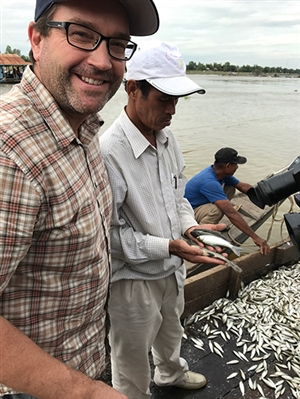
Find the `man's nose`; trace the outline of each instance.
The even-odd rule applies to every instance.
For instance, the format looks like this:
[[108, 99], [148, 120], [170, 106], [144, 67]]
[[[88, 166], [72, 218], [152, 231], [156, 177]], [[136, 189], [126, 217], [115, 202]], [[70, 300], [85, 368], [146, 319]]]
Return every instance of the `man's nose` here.
[[102, 40], [99, 46], [93, 51], [89, 52], [88, 62], [101, 70], [107, 70], [111, 68], [112, 66], [111, 57], [108, 50], [108, 43], [104, 40]]
[[170, 98], [170, 100], [168, 102], [167, 109], [167, 113], [171, 113], [169, 114], [174, 115], [176, 112], [176, 107], [178, 100], [177, 98]]

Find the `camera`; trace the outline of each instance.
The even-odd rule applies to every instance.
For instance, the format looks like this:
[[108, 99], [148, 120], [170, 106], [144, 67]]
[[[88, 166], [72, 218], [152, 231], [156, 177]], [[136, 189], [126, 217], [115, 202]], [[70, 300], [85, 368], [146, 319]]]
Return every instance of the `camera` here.
[[[248, 190], [247, 194], [250, 200], [256, 205], [262, 209], [267, 205], [269, 206], [274, 205], [300, 190], [300, 156], [298, 156], [283, 172], [275, 174], [257, 183], [257, 186]], [[287, 229], [291, 239], [296, 248], [300, 251], [300, 214], [295, 212], [284, 214], [284, 218]], [[300, 194], [295, 194], [294, 197], [296, 203], [300, 208]]]

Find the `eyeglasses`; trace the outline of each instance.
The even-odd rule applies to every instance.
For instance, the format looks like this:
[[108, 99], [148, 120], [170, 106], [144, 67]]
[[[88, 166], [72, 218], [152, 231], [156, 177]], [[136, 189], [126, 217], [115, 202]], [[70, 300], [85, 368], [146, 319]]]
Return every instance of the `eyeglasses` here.
[[137, 44], [129, 40], [120, 38], [107, 37], [99, 33], [98, 32], [83, 25], [71, 22], [63, 22], [49, 21], [47, 24], [48, 27], [55, 28], [62, 28], [66, 30], [66, 34], [68, 43], [73, 46], [80, 49], [84, 50], [91, 51], [95, 50], [100, 44], [103, 40], [106, 41], [109, 55], [114, 58], [118, 60], [127, 61], [132, 57], [137, 48]]

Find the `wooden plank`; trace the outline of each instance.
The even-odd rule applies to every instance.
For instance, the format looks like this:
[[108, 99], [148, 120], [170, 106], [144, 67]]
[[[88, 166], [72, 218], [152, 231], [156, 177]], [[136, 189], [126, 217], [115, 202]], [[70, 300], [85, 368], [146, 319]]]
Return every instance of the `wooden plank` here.
[[231, 269], [231, 274], [228, 283], [228, 289], [229, 293], [228, 297], [232, 300], [236, 299], [241, 286], [242, 278], [242, 274], [241, 272], [237, 272], [233, 269]]
[[228, 281], [231, 273], [231, 268], [226, 265], [218, 265], [209, 270], [186, 279], [185, 286], [186, 290], [185, 291], [185, 300], [191, 300], [199, 296], [200, 293], [205, 294], [211, 292], [218, 286], [223, 284]]
[[243, 271], [243, 276], [242, 280], [244, 284], [248, 284], [252, 281], [262, 277], [272, 270], [277, 269], [279, 266], [297, 262], [299, 260], [300, 256], [299, 252], [297, 250], [292, 244], [288, 244], [289, 240], [285, 240], [274, 244], [270, 247], [271, 249], [269, 255], [261, 255], [259, 251], [254, 252], [250, 254], [243, 256], [235, 260], [235, 262]]
[[185, 286], [185, 309], [182, 317], [184, 318], [188, 315], [193, 313], [200, 309], [207, 306], [215, 300], [226, 295], [228, 289], [230, 276], [231, 276], [232, 270], [228, 265], [221, 265], [220, 266], [216, 266], [211, 269], [197, 275], [186, 279]]
[[279, 265], [283, 265], [291, 263], [296, 263], [299, 259], [300, 254], [296, 247], [288, 241], [287, 241], [282, 244], [282, 245], [278, 246], [274, 262]]
[[216, 300], [222, 297], [225, 297], [229, 290], [229, 298], [233, 300], [236, 298], [241, 285], [242, 278], [242, 274], [227, 265], [222, 266], [216, 266], [211, 269], [187, 279], [185, 283], [185, 308], [183, 318], [207, 306]]
[[251, 281], [257, 278], [261, 277], [261, 271], [265, 266], [273, 263], [276, 255], [277, 248], [276, 244], [270, 247], [270, 253], [266, 255], [261, 255], [259, 251], [256, 251], [250, 254], [245, 255], [239, 258], [235, 259], [236, 264], [243, 270], [243, 282], [247, 280]]
[[200, 295], [191, 300], [186, 301], [184, 311], [181, 318], [183, 319], [196, 312], [199, 310], [204, 308], [208, 306], [213, 302], [218, 299], [226, 296], [226, 294], [228, 286], [228, 282], [224, 280], [224, 284], [216, 286], [214, 290]]

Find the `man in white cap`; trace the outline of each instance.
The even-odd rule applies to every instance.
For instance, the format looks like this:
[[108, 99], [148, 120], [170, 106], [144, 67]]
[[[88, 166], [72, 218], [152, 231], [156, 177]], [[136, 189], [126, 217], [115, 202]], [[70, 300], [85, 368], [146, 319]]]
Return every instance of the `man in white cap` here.
[[[186, 389], [197, 389], [205, 386], [206, 380], [203, 375], [189, 371], [187, 361], [179, 356], [183, 331], [180, 320], [184, 307], [184, 284], [186, 273], [183, 258], [193, 263], [213, 261], [203, 256], [201, 246], [190, 246], [181, 236], [192, 238], [190, 232], [199, 226], [194, 218], [192, 208], [184, 196], [184, 191], [186, 179], [183, 174], [184, 160], [175, 137], [169, 129], [179, 97], [198, 93], [202, 94], [206, 91], [186, 76], [184, 61], [176, 45], [165, 42], [154, 42], [144, 48], [139, 49], [128, 64], [125, 86], [128, 97], [127, 105], [113, 125], [100, 138], [100, 146], [107, 169], [113, 193], [113, 213], [111, 229], [112, 264], [113, 268], [112, 285], [108, 309], [111, 322], [110, 337], [113, 386], [131, 399], [145, 399], [151, 396], [149, 387], [151, 375], [148, 355], [151, 348], [155, 366], [154, 381], [157, 386], [175, 386]], [[204, 225], [221, 231], [226, 225]], [[216, 264], [223, 263], [216, 260]]]
[[109, 233], [112, 205], [112, 195], [98, 143], [98, 131], [103, 122], [98, 113], [119, 88], [125, 72], [125, 63], [134, 53], [136, 47], [129, 35], [150, 35], [158, 29], [159, 22], [156, 7], [151, 0], [36, 0], [35, 22], [30, 23], [28, 30], [31, 47], [32, 65], [25, 70], [21, 83], [1, 98], [0, 149], [0, 345], [0, 397], [15, 399], [125, 399], [125, 395], [98, 380], [105, 366], [105, 341], [107, 329], [107, 298], [110, 274], [110, 237]]

